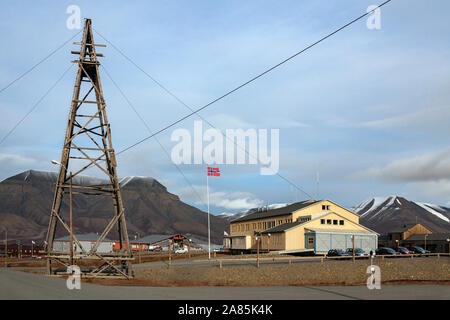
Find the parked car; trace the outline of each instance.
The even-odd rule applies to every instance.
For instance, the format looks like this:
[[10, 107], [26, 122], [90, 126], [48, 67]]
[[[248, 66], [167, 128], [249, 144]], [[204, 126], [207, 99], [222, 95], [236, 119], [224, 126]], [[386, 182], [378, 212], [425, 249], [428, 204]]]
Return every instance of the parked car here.
[[[355, 256], [366, 256], [370, 254], [366, 252], [360, 248], [355, 248]], [[353, 254], [353, 248], [348, 248], [346, 249], [346, 253], [347, 253], [352, 256]]]
[[162, 251], [163, 250], [161, 246], [156, 246], [158, 247], [155, 247], [149, 250], [152, 251]]
[[430, 253], [430, 251], [426, 250], [425, 251], [422, 247], [416, 246], [412, 246], [414, 247], [410, 247], [409, 250], [413, 252], [413, 253], [420, 254]]
[[379, 255], [398, 255], [401, 253], [397, 252], [391, 248], [383, 247], [376, 249], [376, 254]]
[[228, 253], [229, 251], [228, 249], [224, 249], [223, 247], [215, 249], [214, 248], [213, 252], [220, 253]]
[[348, 256], [350, 255], [343, 250], [341, 249], [332, 249], [328, 251], [327, 256]]
[[188, 252], [188, 249], [184, 247], [183, 248], [179, 248], [175, 250], [175, 253], [178, 254], [183, 254]]
[[409, 255], [414, 253], [412, 252], [405, 247], [400, 246], [398, 247], [397, 247], [396, 251], [401, 254], [404, 254]]

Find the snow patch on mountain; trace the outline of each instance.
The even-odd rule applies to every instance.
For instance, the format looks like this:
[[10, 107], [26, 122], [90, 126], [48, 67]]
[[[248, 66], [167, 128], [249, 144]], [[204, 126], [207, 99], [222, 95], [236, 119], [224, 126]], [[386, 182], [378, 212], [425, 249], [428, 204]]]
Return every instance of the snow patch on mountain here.
[[415, 202], [415, 203], [429, 212], [433, 214], [443, 220], [450, 223], [450, 220], [442, 214], [439, 212], [433, 209], [433, 207], [437, 209], [439, 207], [434, 205], [425, 203]]
[[[369, 199], [363, 202], [359, 205], [353, 208], [353, 210], [357, 213], [361, 212], [363, 210], [370, 204], [371, 204], [370, 208], [369, 208], [359, 217], [363, 217], [366, 216], [372, 212], [376, 210], [381, 209], [380, 206], [384, 203], [389, 200], [389, 202], [382, 207], [385, 208], [392, 206], [397, 198], [396, 196], [391, 196], [389, 197], [375, 197], [371, 199]], [[378, 212], [374, 215], [376, 216], [379, 212]]]
[[[230, 213], [226, 212], [219, 214], [216, 216], [221, 217], [230, 220], [234, 220], [255, 212], [261, 207], [256, 207], [247, 210], [234, 213]], [[266, 208], [269, 210], [281, 208], [291, 204], [292, 203], [276, 203], [265, 206], [261, 208]]]
[[[372, 219], [379, 215], [383, 213], [385, 209], [391, 208], [395, 210], [400, 210], [403, 205], [398, 196], [393, 195], [388, 197], [375, 197], [364, 201], [355, 207], [352, 208], [356, 214], [360, 214], [360, 218], [367, 217], [368, 219]], [[449, 211], [447, 208], [432, 204], [412, 201], [409, 202], [417, 205], [426, 210], [426, 211], [443, 220], [450, 223], [450, 219], [443, 214]], [[371, 214], [375, 212], [372, 216]]]

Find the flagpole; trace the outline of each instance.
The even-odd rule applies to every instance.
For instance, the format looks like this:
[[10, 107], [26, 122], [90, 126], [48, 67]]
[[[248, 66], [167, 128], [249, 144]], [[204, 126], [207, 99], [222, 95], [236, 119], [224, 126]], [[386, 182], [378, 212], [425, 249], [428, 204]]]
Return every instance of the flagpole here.
[[207, 197], [208, 215], [208, 257], [209, 261], [211, 257], [210, 242], [210, 212], [209, 195], [209, 191], [208, 180], [209, 172], [207, 172]]

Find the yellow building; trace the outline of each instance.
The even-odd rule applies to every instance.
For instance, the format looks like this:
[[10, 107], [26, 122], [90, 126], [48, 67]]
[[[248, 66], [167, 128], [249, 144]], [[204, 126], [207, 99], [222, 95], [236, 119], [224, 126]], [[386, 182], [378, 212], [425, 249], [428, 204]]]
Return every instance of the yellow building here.
[[230, 235], [224, 238], [224, 247], [234, 252], [256, 250], [256, 236], [261, 237], [260, 248], [263, 251], [275, 250], [280, 251], [312, 251], [304, 249], [311, 249], [318, 254], [324, 254], [331, 249], [343, 249], [352, 248], [355, 240], [355, 248], [360, 248], [367, 252], [377, 249], [378, 237], [377, 233], [359, 224], [359, 216], [329, 200], [309, 200], [291, 204], [282, 208], [272, 209], [260, 208], [255, 212], [234, 220], [230, 222]]

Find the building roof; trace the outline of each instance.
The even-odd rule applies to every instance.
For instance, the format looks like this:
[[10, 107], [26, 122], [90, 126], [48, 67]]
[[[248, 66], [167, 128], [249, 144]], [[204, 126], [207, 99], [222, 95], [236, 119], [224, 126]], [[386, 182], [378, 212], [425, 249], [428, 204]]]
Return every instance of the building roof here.
[[308, 227], [304, 229], [307, 229], [315, 232], [322, 233], [339, 233], [358, 234], [375, 234], [377, 233], [373, 233], [367, 230], [363, 230], [357, 229], [359, 230], [351, 229], [333, 229], [310, 227]]
[[[99, 234], [93, 233], [89, 233], [87, 234], [74, 234], [74, 238], [75, 237], [80, 241], [96, 241], [100, 236]], [[69, 235], [55, 239], [55, 241], [69, 241], [70, 239], [70, 235]], [[109, 239], [105, 237], [103, 241], [112, 241], [114, 240]]]
[[[181, 234], [163, 235], [165, 234], [152, 234], [144, 237], [140, 238], [140, 243], [146, 243], [150, 244], [164, 240], [167, 240], [175, 236], [179, 235], [185, 237], [186, 239], [189, 238], [192, 240], [192, 244], [201, 245], [207, 245], [208, 243], [209, 242], [205, 241], [192, 237], [189, 237], [185, 235]], [[211, 245], [217, 245], [211, 242]], [[133, 243], [137, 241], [133, 239]]]
[[298, 202], [287, 206], [275, 209], [272, 209], [264, 211], [258, 211], [237, 219], [231, 221], [230, 223], [239, 222], [249, 221], [259, 219], [278, 216], [285, 215], [289, 214], [298, 210], [304, 208], [320, 201], [313, 200], [308, 200], [306, 201]]
[[[315, 217], [311, 220], [305, 221], [300, 221], [289, 223], [282, 224], [278, 226], [266, 230], [261, 233], [265, 234], [270, 233], [284, 232], [290, 229], [298, 226], [303, 225], [309, 230], [316, 232], [332, 232], [339, 233], [339, 232], [343, 233], [374, 234], [378, 235], [378, 233], [362, 225], [352, 221], [345, 217], [335, 212], [328, 212], [322, 214]], [[342, 229], [330, 229], [326, 228], [306, 227], [311, 221], [315, 221], [331, 214], [335, 214], [341, 217], [346, 220], [351, 222], [365, 229], [365, 230]]]
[[152, 243], [158, 241], [159, 241], [170, 238], [174, 235], [153, 234], [152, 234], [144, 237], [140, 238], [140, 242], [143, 243]]
[[401, 233], [405, 232], [413, 227], [417, 225], [417, 224], [413, 223], [415, 224], [404, 224], [395, 228], [388, 233]]
[[[426, 237], [427, 241], [432, 240], [438, 241], [442, 240], [445, 241], [446, 239], [450, 239], [450, 233], [431, 233], [433, 234], [428, 234]], [[406, 241], [413, 240], [415, 241], [420, 240], [424, 241], [425, 237], [425, 234], [416, 234], [406, 239]]]
[[272, 233], [283, 232], [293, 227], [294, 227], [307, 222], [294, 222], [292, 223], [285, 223], [274, 227], [266, 230], [262, 232], [263, 234]]

